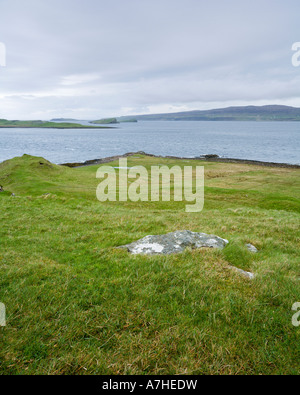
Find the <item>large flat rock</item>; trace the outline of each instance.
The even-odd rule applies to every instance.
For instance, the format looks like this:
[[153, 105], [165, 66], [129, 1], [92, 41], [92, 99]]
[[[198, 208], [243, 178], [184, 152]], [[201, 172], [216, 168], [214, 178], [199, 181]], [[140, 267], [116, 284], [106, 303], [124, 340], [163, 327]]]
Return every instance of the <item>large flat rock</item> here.
[[193, 249], [202, 248], [217, 248], [222, 249], [228, 244], [228, 240], [219, 237], [214, 235], [210, 235], [203, 233], [192, 232], [187, 230], [179, 231], [162, 235], [150, 235], [130, 244], [119, 247], [121, 248], [125, 248], [132, 254], [137, 254], [156, 255], [160, 254], [165, 255], [183, 252], [188, 247]]

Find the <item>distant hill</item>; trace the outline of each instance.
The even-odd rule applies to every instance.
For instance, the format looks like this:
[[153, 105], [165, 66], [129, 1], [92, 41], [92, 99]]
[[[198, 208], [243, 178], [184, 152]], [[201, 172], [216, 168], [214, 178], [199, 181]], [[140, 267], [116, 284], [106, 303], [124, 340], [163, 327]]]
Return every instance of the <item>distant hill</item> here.
[[266, 106], [253, 106], [231, 107], [218, 109], [199, 111], [198, 110], [194, 111], [181, 112], [165, 114], [157, 114], [121, 117], [117, 119], [120, 121], [125, 121], [133, 118], [137, 120], [150, 120], [195, 121], [300, 121], [300, 108], [277, 105], [270, 105]]
[[118, 124], [123, 122], [132, 123], [130, 122], [134, 123], [138, 122], [137, 119], [132, 119], [131, 117], [127, 117], [123, 118], [124, 117], [121, 117], [117, 118], [109, 118], [99, 119], [101, 120], [90, 121], [91, 124]]

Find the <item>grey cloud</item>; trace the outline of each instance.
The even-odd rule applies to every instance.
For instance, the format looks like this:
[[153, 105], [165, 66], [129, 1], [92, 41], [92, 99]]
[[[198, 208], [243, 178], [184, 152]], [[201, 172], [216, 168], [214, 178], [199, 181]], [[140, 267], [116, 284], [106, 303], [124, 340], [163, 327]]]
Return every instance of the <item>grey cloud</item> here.
[[298, 17], [300, 13], [300, 3], [296, 0], [276, 2], [270, 0], [245, 2], [214, 0], [209, 2], [200, 0], [151, 0], [88, 0], [84, 1], [72, 0], [0, 0], [0, 42], [5, 42], [7, 49], [7, 68], [0, 68], [0, 117], [11, 118], [47, 118], [57, 116], [93, 118], [133, 111], [139, 113], [153, 109], [177, 108], [194, 109], [196, 105], [206, 108], [217, 104], [225, 106], [231, 103], [257, 103], [261, 101], [299, 105], [300, 98], [299, 87], [300, 68], [293, 68], [291, 64], [291, 44], [299, 40]]

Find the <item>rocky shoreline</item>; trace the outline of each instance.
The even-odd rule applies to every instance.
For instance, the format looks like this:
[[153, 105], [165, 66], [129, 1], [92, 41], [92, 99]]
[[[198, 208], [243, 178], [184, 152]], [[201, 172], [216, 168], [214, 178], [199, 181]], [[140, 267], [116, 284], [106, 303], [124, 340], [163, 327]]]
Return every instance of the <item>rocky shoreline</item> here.
[[228, 163], [247, 164], [259, 166], [270, 167], [285, 168], [289, 168], [300, 169], [300, 165], [286, 164], [287, 163], [266, 162], [253, 160], [230, 158], [222, 158], [216, 155], [208, 155], [191, 158], [184, 157], [168, 156], [160, 156], [139, 151], [140, 152], [130, 152], [123, 155], [113, 156], [109, 157], [90, 160], [84, 162], [66, 163], [61, 164], [62, 166], [66, 166], [71, 168], [89, 166], [95, 165], [99, 165], [107, 163], [132, 156], [139, 155], [146, 155], [150, 157], [161, 158], [161, 159], [190, 160], [210, 162]]

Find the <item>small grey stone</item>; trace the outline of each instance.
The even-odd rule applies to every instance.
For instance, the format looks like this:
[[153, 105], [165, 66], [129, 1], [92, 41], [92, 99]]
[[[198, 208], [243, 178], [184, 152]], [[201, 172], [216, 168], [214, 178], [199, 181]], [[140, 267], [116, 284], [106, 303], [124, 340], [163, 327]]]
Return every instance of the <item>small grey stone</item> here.
[[6, 326], [6, 312], [5, 305], [2, 303], [0, 303], [0, 327], [2, 327]]
[[234, 266], [230, 266], [231, 269], [242, 275], [242, 276], [251, 280], [255, 278], [255, 274], [243, 270], [235, 267]]
[[167, 234], [152, 236], [154, 235], [147, 236], [137, 241], [127, 245], [118, 248], [125, 248], [132, 254], [138, 254], [155, 255], [160, 254], [165, 255], [183, 252], [188, 246], [194, 249], [199, 248], [217, 248], [222, 249], [228, 244], [228, 240], [219, 237], [214, 235], [208, 235], [204, 233], [198, 233], [185, 230]]
[[254, 246], [251, 244], [247, 244], [246, 246], [249, 251], [255, 253], [259, 252], [258, 251], [258, 249]]

